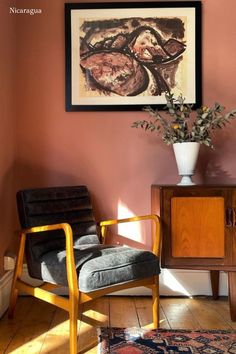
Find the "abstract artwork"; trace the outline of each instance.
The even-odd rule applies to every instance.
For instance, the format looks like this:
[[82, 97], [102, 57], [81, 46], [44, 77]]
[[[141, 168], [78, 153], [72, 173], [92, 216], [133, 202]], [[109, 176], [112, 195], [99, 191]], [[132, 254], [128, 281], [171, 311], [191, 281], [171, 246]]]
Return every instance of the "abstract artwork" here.
[[160, 108], [165, 104], [165, 92], [172, 92], [176, 95], [182, 93], [187, 102], [197, 106], [201, 104], [201, 2], [180, 2], [124, 3], [96, 3], [65, 4], [66, 44], [66, 111], [101, 110], [138, 110], [148, 105]]

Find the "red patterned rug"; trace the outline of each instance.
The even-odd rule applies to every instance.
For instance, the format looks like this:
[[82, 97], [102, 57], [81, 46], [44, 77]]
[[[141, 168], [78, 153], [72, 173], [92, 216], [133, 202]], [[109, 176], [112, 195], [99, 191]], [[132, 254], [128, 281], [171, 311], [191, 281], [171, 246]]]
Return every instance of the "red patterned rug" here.
[[154, 354], [158, 353], [163, 354], [167, 353], [172, 354], [178, 353], [187, 354], [191, 353], [214, 354], [223, 354], [225, 353], [236, 354], [236, 331], [217, 330], [205, 331], [172, 330], [158, 329], [160, 330], [146, 330], [138, 328], [121, 329], [119, 328], [101, 328], [100, 332], [100, 336], [99, 354]]

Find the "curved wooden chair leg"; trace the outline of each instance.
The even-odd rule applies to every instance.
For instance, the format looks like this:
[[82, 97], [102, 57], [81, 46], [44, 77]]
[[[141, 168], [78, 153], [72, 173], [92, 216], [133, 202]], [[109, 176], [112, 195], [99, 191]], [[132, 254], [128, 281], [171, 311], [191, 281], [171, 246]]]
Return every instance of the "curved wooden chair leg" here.
[[155, 329], [159, 327], [159, 278], [157, 275], [155, 278], [155, 283], [152, 287], [152, 303], [153, 321], [153, 326]]
[[13, 319], [16, 306], [16, 304], [18, 296], [18, 289], [15, 288], [15, 285], [13, 289], [13, 286], [12, 289], [10, 299], [9, 305], [8, 316], [9, 319]]

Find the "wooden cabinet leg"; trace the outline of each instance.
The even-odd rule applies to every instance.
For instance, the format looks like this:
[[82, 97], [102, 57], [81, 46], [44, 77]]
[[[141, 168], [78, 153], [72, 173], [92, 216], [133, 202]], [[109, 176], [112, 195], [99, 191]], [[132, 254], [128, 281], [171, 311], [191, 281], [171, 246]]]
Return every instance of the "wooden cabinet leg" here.
[[219, 276], [220, 272], [217, 270], [211, 270], [210, 273], [211, 283], [213, 299], [216, 300], [219, 298]]
[[229, 302], [231, 319], [232, 321], [236, 321], [236, 272], [228, 272], [228, 277], [229, 295]]

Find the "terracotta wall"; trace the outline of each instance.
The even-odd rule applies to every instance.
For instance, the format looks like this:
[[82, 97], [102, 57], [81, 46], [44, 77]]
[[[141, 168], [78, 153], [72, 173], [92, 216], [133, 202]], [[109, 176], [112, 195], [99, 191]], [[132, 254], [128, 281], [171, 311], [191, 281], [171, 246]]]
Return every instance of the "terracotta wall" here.
[[0, 1], [0, 43], [1, 47], [0, 58], [0, 143], [1, 146], [0, 151], [0, 276], [3, 271], [3, 257], [5, 250], [11, 248], [14, 236], [13, 231], [13, 187], [14, 183], [13, 178], [13, 170], [15, 154], [15, 148], [14, 113], [15, 105], [13, 97], [13, 84], [15, 72], [15, 41], [14, 18], [8, 16], [10, 1]]
[[[42, 15], [16, 15], [17, 35], [16, 94], [17, 123], [16, 121], [17, 136], [15, 189], [31, 187], [78, 184], [87, 184], [93, 194], [96, 206], [101, 205], [97, 216], [103, 218], [125, 215], [150, 213], [150, 184], [176, 183], [179, 179], [171, 147], [165, 146], [158, 137], [129, 128], [133, 121], [144, 117], [144, 112], [65, 112], [64, 87], [65, 83], [64, 60], [64, 0], [34, 0], [33, 7], [43, 9]], [[217, 100], [223, 103], [229, 109], [236, 107], [235, 90], [236, 66], [236, 30], [234, 25], [236, 6], [235, 0], [203, 0], [203, 86], [204, 102], [210, 104]], [[219, 133], [216, 139], [216, 149], [212, 151], [202, 147], [198, 166], [196, 182], [213, 182], [236, 183], [235, 144], [236, 121], [231, 128]], [[151, 241], [144, 231], [137, 230], [136, 241], [149, 245]], [[30, 1], [18, 1], [18, 7], [30, 7]]]

